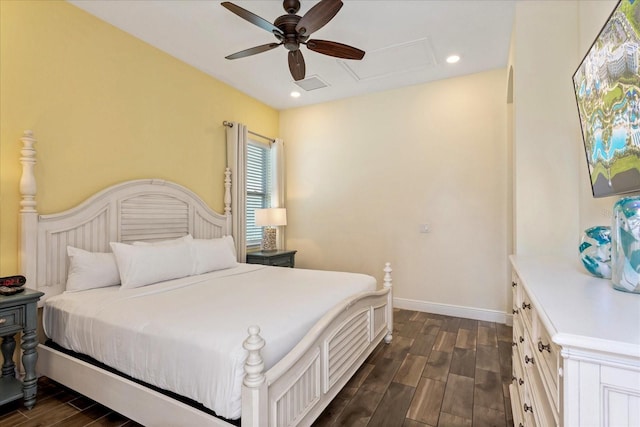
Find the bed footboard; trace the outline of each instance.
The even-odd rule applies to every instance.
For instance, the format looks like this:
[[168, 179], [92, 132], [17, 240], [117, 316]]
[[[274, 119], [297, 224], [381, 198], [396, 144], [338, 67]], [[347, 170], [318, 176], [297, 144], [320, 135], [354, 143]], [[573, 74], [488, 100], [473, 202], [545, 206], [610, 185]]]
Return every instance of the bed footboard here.
[[320, 414], [354, 374], [381, 341], [391, 343], [393, 326], [393, 314], [390, 263], [385, 266], [384, 286], [382, 290], [359, 295], [337, 307], [323, 317], [296, 347], [267, 372], [263, 371], [264, 365], [260, 352], [265, 343], [259, 334], [258, 326], [249, 327], [249, 336], [243, 346], [249, 353], [245, 367], [246, 374], [242, 393], [242, 426], [258, 427], [273, 426], [310, 425]]

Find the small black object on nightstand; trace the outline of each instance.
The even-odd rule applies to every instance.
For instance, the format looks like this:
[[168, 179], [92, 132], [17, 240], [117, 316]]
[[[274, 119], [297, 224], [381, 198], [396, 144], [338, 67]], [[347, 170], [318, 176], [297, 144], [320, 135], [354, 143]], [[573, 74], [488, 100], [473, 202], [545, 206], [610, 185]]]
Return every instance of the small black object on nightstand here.
[[260, 251], [247, 253], [246, 259], [246, 263], [251, 264], [259, 264], [275, 266], [288, 267], [293, 268], [295, 263], [295, 258], [296, 250], [277, 250], [275, 251]]

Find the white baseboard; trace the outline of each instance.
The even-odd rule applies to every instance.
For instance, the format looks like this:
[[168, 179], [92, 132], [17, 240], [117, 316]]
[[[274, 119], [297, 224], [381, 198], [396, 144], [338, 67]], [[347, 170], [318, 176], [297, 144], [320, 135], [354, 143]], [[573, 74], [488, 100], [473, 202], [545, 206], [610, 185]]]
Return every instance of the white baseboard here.
[[512, 315], [507, 313], [494, 310], [483, 309], [430, 302], [424, 301], [400, 298], [394, 298], [393, 303], [394, 307], [404, 309], [431, 313], [472, 319], [500, 323], [512, 325]]

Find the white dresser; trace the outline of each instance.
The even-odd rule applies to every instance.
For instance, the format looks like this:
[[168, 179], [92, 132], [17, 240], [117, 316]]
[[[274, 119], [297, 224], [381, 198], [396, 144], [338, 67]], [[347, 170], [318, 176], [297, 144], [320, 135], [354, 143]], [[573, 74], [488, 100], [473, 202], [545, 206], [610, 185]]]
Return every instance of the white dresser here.
[[550, 427], [555, 425], [567, 427], [590, 426], [640, 426], [640, 294], [629, 294], [613, 290], [609, 280], [598, 279], [588, 275], [578, 260], [565, 260], [549, 257], [512, 256], [513, 278], [513, 383], [509, 386], [515, 427], [524, 426]]

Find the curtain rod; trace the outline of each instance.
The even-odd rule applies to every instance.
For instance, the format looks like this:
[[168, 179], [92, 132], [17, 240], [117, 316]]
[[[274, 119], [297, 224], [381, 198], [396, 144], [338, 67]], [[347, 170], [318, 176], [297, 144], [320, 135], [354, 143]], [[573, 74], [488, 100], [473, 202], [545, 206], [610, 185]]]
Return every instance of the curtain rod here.
[[[273, 143], [275, 142], [275, 139], [256, 133], [249, 130], [248, 129], [248, 133], [255, 136], [265, 139]], [[226, 127], [232, 128], [233, 126], [233, 122], [223, 121], [223, 125]]]

